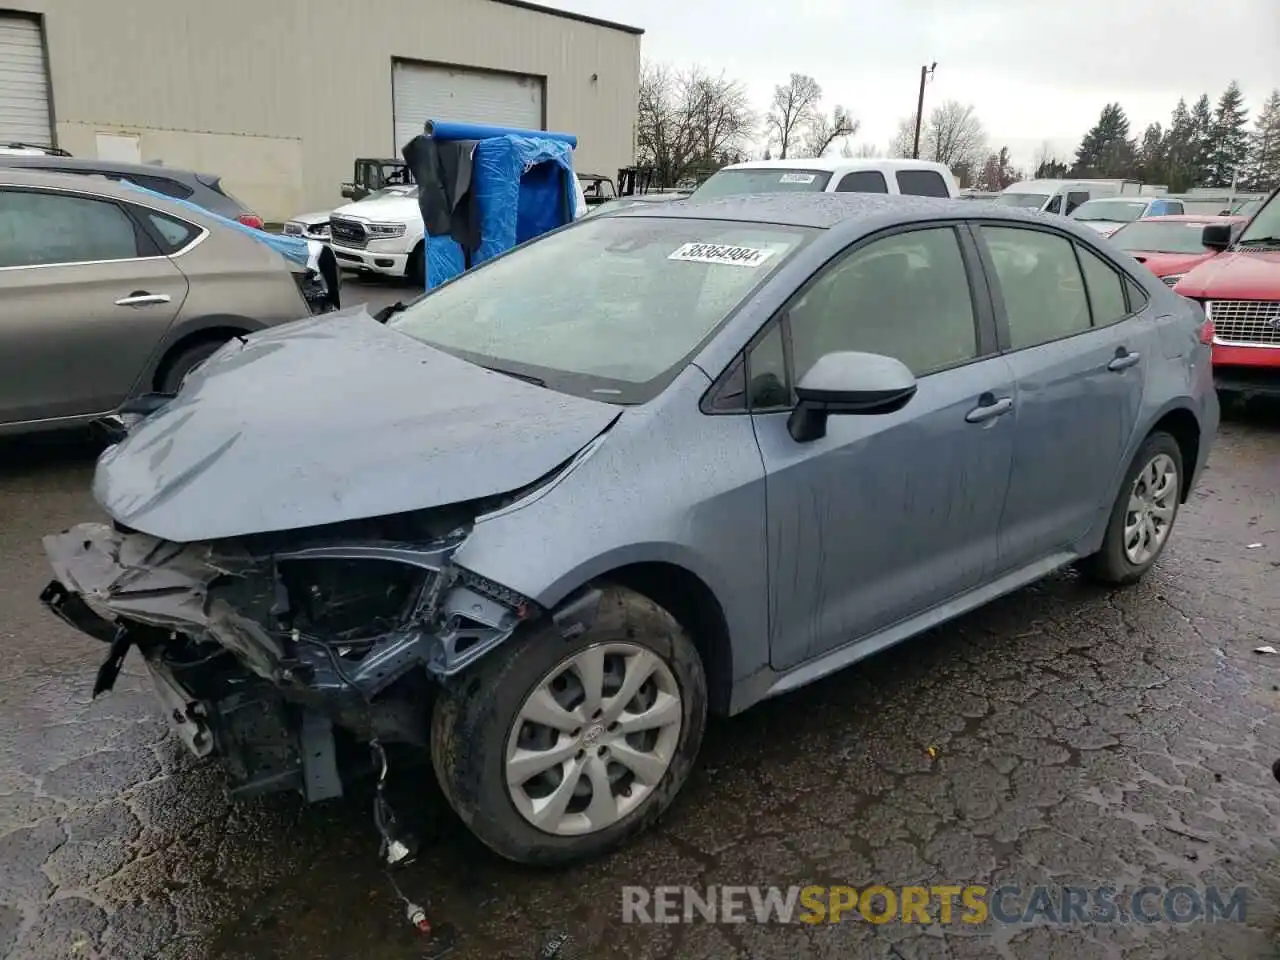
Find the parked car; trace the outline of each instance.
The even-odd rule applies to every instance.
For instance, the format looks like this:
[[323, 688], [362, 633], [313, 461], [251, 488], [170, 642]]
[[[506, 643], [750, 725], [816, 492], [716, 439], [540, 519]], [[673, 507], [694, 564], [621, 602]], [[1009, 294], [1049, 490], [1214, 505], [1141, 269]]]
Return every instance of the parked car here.
[[1078, 207], [1070, 214], [1072, 219], [1084, 224], [1104, 236], [1109, 237], [1127, 223], [1149, 217], [1181, 215], [1185, 212], [1182, 201], [1159, 197], [1119, 196], [1089, 200]]
[[265, 243], [271, 235], [247, 228], [190, 204], [101, 179], [0, 166], [0, 433], [17, 433], [80, 425], [110, 414], [129, 398], [152, 391], [172, 394], [191, 370], [229, 339], [337, 306], [337, 295], [308, 263], [292, 263]]
[[708, 711], [731, 714], [808, 683], [1073, 563], [1104, 584], [1133, 584], [1155, 564], [1211, 449], [1219, 417], [1201, 311], [1085, 228], [966, 201], [811, 194], [635, 206], [523, 244], [421, 297], [384, 325], [357, 310], [252, 336], [219, 352], [98, 464], [93, 491], [113, 524], [87, 523], [44, 539], [54, 574], [43, 601], [78, 629], [114, 644], [98, 688], [109, 687], [123, 651], [137, 645], [176, 732], [197, 755], [226, 754], [241, 793], [294, 786], [313, 800], [340, 794], [332, 724], [375, 746], [401, 740], [429, 749], [444, 795], [479, 839], [510, 860], [547, 864], [601, 853], [648, 827], [672, 802], [694, 766]]
[[1163, 186], [1147, 184], [1135, 180], [1117, 179], [1050, 179], [1021, 180], [1006, 187], [994, 201], [1002, 205], [1062, 215], [1071, 215], [1080, 205], [1095, 199], [1117, 196], [1158, 196], [1168, 191]]
[[297, 215], [282, 225], [282, 234], [289, 236], [295, 236], [327, 243], [330, 239], [330, 221], [333, 211], [316, 211]]
[[753, 161], [729, 165], [714, 173], [692, 192], [692, 197], [701, 200], [749, 194], [787, 192], [846, 192], [955, 197], [960, 192], [950, 170], [944, 164], [910, 159], [872, 159], [816, 158]]
[[341, 196], [354, 202], [365, 199], [370, 195], [389, 186], [411, 186], [413, 182], [407, 165], [403, 159], [389, 159], [357, 158], [353, 165], [353, 180], [341, 184]]
[[577, 177], [583, 190], [585, 203], [589, 206], [594, 207], [619, 197], [613, 179], [603, 174], [578, 173]]
[[1247, 217], [1223, 217], [1199, 215], [1144, 217], [1124, 225], [1111, 235], [1111, 240], [1148, 268], [1168, 286], [1175, 286], [1183, 275], [1201, 263], [1216, 255], [1216, 251], [1204, 246], [1202, 236], [1205, 224], [1227, 223], [1237, 234], [1247, 221]]
[[0, 166], [57, 173], [91, 175], [117, 181], [125, 180], [167, 196], [189, 201], [209, 211], [255, 228], [263, 228], [265, 221], [228, 192], [217, 175], [193, 172], [156, 164], [134, 164], [73, 157], [59, 154], [40, 156], [0, 156]]
[[1202, 242], [1219, 254], [1191, 270], [1175, 285], [1175, 291], [1202, 304], [1212, 328], [1214, 379], [1220, 391], [1229, 396], [1280, 395], [1280, 194], [1274, 191], [1242, 230], [1224, 222], [1203, 227]]

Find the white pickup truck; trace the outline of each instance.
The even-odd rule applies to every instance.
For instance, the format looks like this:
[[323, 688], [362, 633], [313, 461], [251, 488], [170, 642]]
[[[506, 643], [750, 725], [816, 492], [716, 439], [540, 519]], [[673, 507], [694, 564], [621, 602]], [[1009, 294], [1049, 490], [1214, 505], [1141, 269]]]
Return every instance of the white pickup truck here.
[[[406, 278], [416, 286], [425, 283], [425, 231], [418, 202], [418, 186], [388, 186], [358, 201], [338, 208], [327, 215], [328, 241], [342, 269]], [[298, 217], [285, 226], [286, 233], [295, 232], [308, 237], [318, 237], [326, 214], [316, 213]], [[575, 220], [583, 217], [588, 210], [581, 184], [576, 178]]]

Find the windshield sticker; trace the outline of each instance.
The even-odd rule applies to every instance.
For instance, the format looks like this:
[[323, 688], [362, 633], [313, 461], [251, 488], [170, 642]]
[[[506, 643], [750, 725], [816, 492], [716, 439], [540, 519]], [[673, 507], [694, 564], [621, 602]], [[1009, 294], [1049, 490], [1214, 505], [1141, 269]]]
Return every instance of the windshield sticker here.
[[699, 242], [686, 243], [668, 256], [670, 260], [753, 267], [759, 266], [773, 254], [774, 250]]
[[780, 176], [779, 183], [784, 184], [810, 184], [814, 182], [816, 178], [816, 174], [806, 173], [787, 173]]

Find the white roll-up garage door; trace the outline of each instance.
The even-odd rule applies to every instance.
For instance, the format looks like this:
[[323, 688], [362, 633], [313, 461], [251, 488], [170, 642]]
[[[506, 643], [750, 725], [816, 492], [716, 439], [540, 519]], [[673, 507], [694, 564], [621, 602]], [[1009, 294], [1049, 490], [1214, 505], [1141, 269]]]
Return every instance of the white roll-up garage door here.
[[16, 142], [51, 145], [53, 141], [50, 125], [49, 95], [43, 43], [38, 22], [33, 19], [0, 12], [0, 145]]
[[397, 61], [393, 65], [393, 112], [396, 156], [405, 144], [422, 132], [424, 122], [429, 119], [543, 130], [544, 100], [543, 81], [541, 77], [492, 73], [481, 71]]

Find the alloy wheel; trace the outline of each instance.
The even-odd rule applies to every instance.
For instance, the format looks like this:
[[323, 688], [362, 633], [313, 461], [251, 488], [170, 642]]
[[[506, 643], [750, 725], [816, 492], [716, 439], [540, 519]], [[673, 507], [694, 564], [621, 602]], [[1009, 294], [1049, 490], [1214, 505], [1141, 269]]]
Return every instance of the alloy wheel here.
[[1179, 487], [1177, 466], [1169, 455], [1162, 453], [1154, 457], [1138, 474], [1133, 483], [1125, 516], [1123, 541], [1125, 556], [1132, 565], [1139, 566], [1148, 563], [1160, 550], [1167, 538], [1176, 512]]
[[508, 735], [504, 770], [507, 787], [516, 810], [533, 826], [552, 835], [571, 836], [593, 833], [615, 824], [637, 808], [662, 781], [675, 755], [683, 721], [681, 693], [670, 667], [652, 650], [629, 641], [593, 644], [567, 657], [548, 672], [522, 703]]

